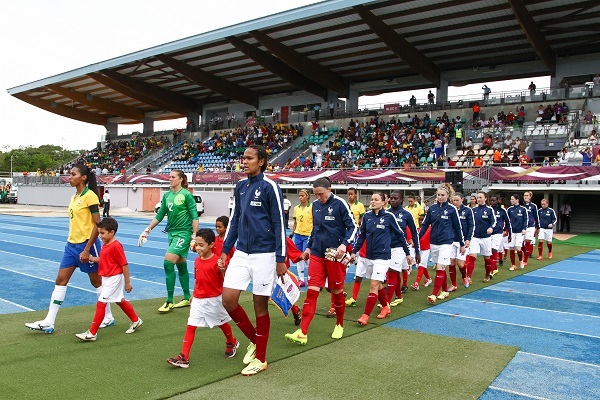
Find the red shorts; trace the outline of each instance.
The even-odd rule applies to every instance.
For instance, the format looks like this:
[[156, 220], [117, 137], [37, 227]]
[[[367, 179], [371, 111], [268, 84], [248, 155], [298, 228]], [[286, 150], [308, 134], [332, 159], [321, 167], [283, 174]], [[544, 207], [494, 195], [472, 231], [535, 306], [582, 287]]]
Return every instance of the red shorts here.
[[308, 286], [313, 286], [321, 288], [325, 286], [326, 278], [328, 283], [328, 288], [333, 289], [343, 289], [346, 275], [346, 266], [339, 262], [327, 260], [323, 258], [312, 255], [310, 257], [308, 268]]

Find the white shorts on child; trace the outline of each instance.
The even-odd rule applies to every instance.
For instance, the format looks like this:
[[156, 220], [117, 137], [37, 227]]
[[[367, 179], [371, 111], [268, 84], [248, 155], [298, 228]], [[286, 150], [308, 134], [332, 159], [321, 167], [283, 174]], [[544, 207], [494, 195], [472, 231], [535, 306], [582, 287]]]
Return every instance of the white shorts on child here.
[[102, 279], [102, 283], [101, 292], [98, 300], [105, 303], [116, 302], [121, 302], [124, 297], [124, 286], [125, 286], [123, 273], [107, 277], [103, 276]]
[[222, 297], [220, 294], [219, 296], [206, 298], [193, 298], [191, 302], [189, 318], [187, 324], [192, 326], [214, 328], [212, 327], [222, 325], [232, 320], [222, 304]]

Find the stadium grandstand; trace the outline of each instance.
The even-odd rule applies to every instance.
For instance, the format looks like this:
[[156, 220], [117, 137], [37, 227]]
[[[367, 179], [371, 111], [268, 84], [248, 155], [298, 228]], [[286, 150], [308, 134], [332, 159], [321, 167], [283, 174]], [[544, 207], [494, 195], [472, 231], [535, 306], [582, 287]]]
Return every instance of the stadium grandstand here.
[[[284, 190], [294, 193], [297, 185], [310, 183], [318, 173], [349, 172], [338, 182], [341, 188], [351, 185], [397, 185], [426, 197], [436, 181], [444, 180], [446, 170], [462, 170], [465, 190], [511, 190], [524, 184], [539, 188], [555, 208], [575, 192], [595, 190], [600, 172], [596, 170], [598, 160], [597, 117], [600, 112], [600, 56], [589, 43], [599, 40], [595, 5], [587, 1], [558, 2], [508, 0], [463, 2], [435, 0], [416, 2], [330, 0], [175, 41], [8, 89], [9, 93], [20, 100], [65, 117], [107, 127], [105, 140], [81, 158], [103, 176], [103, 184], [110, 188], [114, 206], [152, 210], [157, 187], [168, 182], [168, 172], [176, 168], [192, 174], [195, 190], [228, 192], [239, 178], [243, 149], [250, 144], [263, 144], [270, 153], [268, 173], [290, 174], [279, 181]], [[538, 76], [550, 76], [550, 87], [449, 96], [449, 87]], [[428, 98], [359, 107], [358, 96], [418, 90], [431, 88]], [[39, 202], [25, 188], [62, 182], [60, 174], [69, 168], [65, 165], [53, 176], [15, 176], [15, 184], [25, 186], [18, 201]], [[154, 121], [186, 117], [186, 128], [169, 132], [154, 132]], [[143, 131], [135, 135], [119, 135], [119, 125], [143, 123]], [[358, 178], [351, 172], [383, 171], [384, 179]], [[142, 186], [143, 196], [119, 195]], [[535, 176], [551, 179], [553, 194], [546, 189], [549, 181]]]

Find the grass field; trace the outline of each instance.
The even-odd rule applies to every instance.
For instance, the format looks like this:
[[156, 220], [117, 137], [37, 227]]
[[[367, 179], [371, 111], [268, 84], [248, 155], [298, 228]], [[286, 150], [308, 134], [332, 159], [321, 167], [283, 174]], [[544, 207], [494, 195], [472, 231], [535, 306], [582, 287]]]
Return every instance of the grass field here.
[[[515, 354], [517, 348], [381, 327], [383, 323], [430, 307], [426, 300], [429, 291], [407, 292], [405, 303], [393, 309], [393, 314], [382, 322], [373, 316], [368, 327], [359, 327], [355, 322], [362, 312], [362, 306], [347, 309], [345, 337], [338, 342], [329, 338], [335, 321], [323, 316], [328, 306], [329, 294], [322, 293], [306, 346], [298, 346], [284, 340], [283, 335], [296, 329], [291, 319], [285, 319], [272, 307], [271, 336], [268, 353], [269, 371], [248, 379], [239, 375], [247, 341], [234, 327], [242, 346], [234, 359], [223, 359], [224, 339], [220, 330], [199, 329], [192, 352], [190, 369], [174, 369], [163, 360], [179, 353], [188, 313], [187, 309], [178, 310], [161, 316], [156, 310], [163, 299], [135, 301], [133, 306], [146, 323], [133, 335], [123, 334], [128, 326], [126, 316], [115, 306], [117, 325], [100, 331], [96, 343], [80, 342], [72, 335], [86, 330], [93, 315], [93, 306], [65, 308], [60, 311], [56, 332], [51, 335], [28, 331], [22, 323], [42, 318], [46, 311], [0, 315], [0, 398], [75, 398], [92, 397], [102, 399], [136, 398], [145, 399], [168, 398], [184, 392], [181, 398], [198, 399], [243, 398], [330, 399], [365, 399], [377, 397], [438, 399], [477, 399]], [[495, 283], [549, 264], [548, 259], [541, 262], [533, 260], [525, 270], [508, 271], [506, 266], [494, 279]], [[590, 250], [584, 247], [556, 245], [553, 262]], [[459, 289], [451, 298], [483, 288], [481, 261], [475, 272], [473, 285], [468, 289]], [[250, 295], [243, 295], [243, 304], [247, 311], [251, 309]], [[364, 284], [358, 304], [363, 305], [368, 285]]]
[[600, 248], [600, 232], [592, 232], [594, 233], [580, 234], [572, 237], [572, 238], [565, 240], [561, 240], [555, 239], [556, 243], [570, 245], [588, 247], [596, 248]]

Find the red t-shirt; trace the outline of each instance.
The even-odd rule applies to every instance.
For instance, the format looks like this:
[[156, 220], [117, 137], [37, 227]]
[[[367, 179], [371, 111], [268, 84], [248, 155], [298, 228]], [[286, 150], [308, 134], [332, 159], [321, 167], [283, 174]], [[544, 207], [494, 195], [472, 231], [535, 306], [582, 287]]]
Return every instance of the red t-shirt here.
[[424, 235], [421, 237], [419, 241], [420, 245], [420, 250], [430, 250], [430, 239], [431, 225], [426, 231]]
[[300, 262], [302, 254], [304, 253], [297, 249], [293, 240], [288, 237], [286, 239], [286, 258], [285, 260], [286, 266], [289, 270], [290, 265], [290, 261], [294, 263]]
[[[224, 240], [222, 239], [218, 236], [216, 236], [213, 248], [213, 253], [220, 257], [222, 250]], [[225, 266], [227, 267], [235, 251], [235, 247], [232, 247], [232, 248], [227, 256], [227, 258], [225, 262]]]
[[205, 260], [198, 256], [195, 260], [194, 264], [195, 282], [193, 297], [198, 298], [209, 298], [218, 296], [222, 294], [224, 277], [221, 273], [218, 268], [217, 262], [219, 258], [215, 252], [213, 256]]
[[123, 266], [128, 264], [122, 244], [118, 240], [114, 240], [113, 242], [103, 245], [100, 252], [100, 260], [98, 270], [98, 275], [108, 277], [124, 273], [123, 272]]

